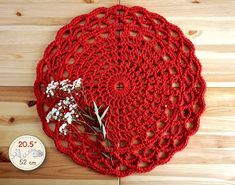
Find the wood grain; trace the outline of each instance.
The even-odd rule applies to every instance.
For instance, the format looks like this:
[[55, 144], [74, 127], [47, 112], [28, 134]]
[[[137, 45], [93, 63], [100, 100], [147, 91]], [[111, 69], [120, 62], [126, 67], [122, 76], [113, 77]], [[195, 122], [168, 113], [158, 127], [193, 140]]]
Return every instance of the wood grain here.
[[233, 173], [235, 166], [234, 164], [182, 164], [184, 165], [176, 164], [167, 164], [169, 165], [160, 166], [157, 170], [157, 168], [151, 172], [146, 174], [139, 175], [135, 175], [128, 177], [124, 178], [120, 180], [122, 185], [145, 185], [149, 184], [180, 185], [196, 185], [200, 184], [205, 185], [231, 185], [235, 184], [234, 177], [234, 173]]
[[[35, 106], [36, 101], [33, 91], [33, 85], [35, 77], [35, 66], [42, 56], [45, 47], [56, 37], [56, 31], [63, 25], [68, 23], [75, 16], [89, 12], [95, 8], [101, 6], [109, 7], [120, 2], [116, 0], [95, 0], [93, 4], [85, 0], [0, 0], [0, 131], [0, 157], [5, 158], [5, 162], [0, 161], [0, 185], [25, 185], [32, 184], [61, 184], [65, 185], [70, 184], [88, 185], [92, 184], [103, 185], [143, 185], [147, 184], [188, 185], [230, 185], [235, 184], [235, 57], [235, 0], [229, 0], [150, 0], [146, 1], [140, 0], [120, 0], [122, 4], [129, 6], [142, 6], [153, 12], [163, 15], [171, 22], [179, 26], [185, 34], [196, 46], [196, 54], [200, 60], [203, 67], [202, 74], [207, 83], [206, 100], [207, 108], [201, 119], [200, 128], [196, 135], [190, 138], [188, 145], [183, 151], [177, 153], [167, 165], [159, 166], [149, 173], [141, 174], [135, 174], [129, 177], [119, 179], [114, 177], [101, 175], [89, 169], [76, 165], [67, 157], [57, 151], [52, 140], [44, 134]], [[47, 147], [47, 156], [46, 161], [41, 168], [31, 172], [23, 172], [13, 167], [8, 158], [8, 146], [14, 138], [24, 134], [30, 134], [39, 137]]]
[[[114, 185], [118, 184], [118, 181], [116, 180], [101, 180], [83, 179], [75, 179], [77, 180], [71, 179], [65, 179], [61, 180], [55, 179], [35, 179], [37, 178], [33, 179], [33, 184], [36, 185], [49, 185], [53, 184], [60, 185], [69, 185], [73, 184], [86, 185], [95, 185], [93, 184], [100, 185]], [[0, 184], [16, 185], [21, 184], [28, 185], [32, 185], [32, 180], [30, 179], [16, 179], [2, 178]]]
[[[106, 180], [114, 184], [117, 182], [117, 178], [110, 176], [105, 176], [94, 171], [88, 168], [85, 168], [77, 165], [69, 158], [60, 153], [54, 148], [48, 148], [46, 149], [47, 155], [46, 159], [45, 161], [40, 168], [37, 169], [26, 173], [21, 171], [17, 169], [9, 162], [1, 162], [0, 169], [0, 177], [3, 178], [20, 178], [27, 179], [29, 174], [31, 179], [69, 179], [90, 180], [101, 180], [105, 181]], [[3, 152], [3, 154], [4, 154], [8, 152], [8, 147], [0, 147]]]

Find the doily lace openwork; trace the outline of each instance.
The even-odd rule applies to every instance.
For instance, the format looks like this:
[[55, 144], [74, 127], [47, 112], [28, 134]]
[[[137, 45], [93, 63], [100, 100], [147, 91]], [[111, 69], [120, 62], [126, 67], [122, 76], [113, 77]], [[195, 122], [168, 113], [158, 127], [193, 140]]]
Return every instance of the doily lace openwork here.
[[[204, 99], [205, 83], [201, 75], [201, 66], [194, 53], [194, 46], [183, 34], [181, 30], [156, 13], [152, 13], [141, 7], [129, 7], [117, 5], [110, 8], [97, 8], [90, 13], [76, 17], [67, 25], [63, 26], [58, 32], [56, 38], [46, 49], [43, 57], [38, 64], [34, 89], [37, 99], [37, 108], [45, 133], [54, 140], [56, 146], [59, 151], [71, 157], [77, 164], [91, 168], [101, 173], [119, 176], [126, 176], [136, 172], [148, 172], [156, 166], [168, 162], [174, 154], [185, 147], [190, 136], [198, 130], [200, 117], [205, 107]], [[58, 131], [61, 122], [46, 123], [46, 114], [56, 103], [58, 99], [45, 97], [45, 88], [52, 80], [59, 81], [66, 79], [74, 80], [79, 77], [83, 78], [83, 87], [86, 91], [88, 104], [93, 105], [92, 100], [103, 107], [110, 107], [106, 117], [108, 121], [107, 130], [107, 137], [112, 145], [109, 147], [109, 151], [87, 133], [89, 128], [81, 128], [75, 125], [82, 132], [65, 135], [61, 135]], [[112, 158], [102, 155], [102, 152], [109, 153]]]

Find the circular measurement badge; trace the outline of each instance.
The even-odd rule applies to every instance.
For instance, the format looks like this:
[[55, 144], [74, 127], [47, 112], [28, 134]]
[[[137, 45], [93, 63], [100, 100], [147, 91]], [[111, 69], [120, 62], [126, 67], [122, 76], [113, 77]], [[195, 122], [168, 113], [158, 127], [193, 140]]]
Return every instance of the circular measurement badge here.
[[37, 168], [42, 164], [45, 158], [46, 153], [45, 148], [42, 142], [37, 138], [33, 136], [28, 135], [24, 135], [15, 139], [11, 144], [9, 150], [9, 158], [13, 165], [19, 169], [27, 171], [36, 169]]

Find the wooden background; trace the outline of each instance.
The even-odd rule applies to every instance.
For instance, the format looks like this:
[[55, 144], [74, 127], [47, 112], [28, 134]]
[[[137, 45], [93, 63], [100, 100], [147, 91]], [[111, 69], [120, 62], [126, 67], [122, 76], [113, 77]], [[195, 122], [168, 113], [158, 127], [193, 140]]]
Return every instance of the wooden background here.
[[[228, 185], [235, 184], [235, 0], [128, 0], [121, 0], [121, 4], [130, 6], [137, 5], [143, 6], [166, 17], [169, 21], [176, 24], [182, 28], [186, 35], [196, 46], [198, 56], [203, 66], [203, 75], [206, 80], [208, 88], [206, 94], [207, 108], [201, 119], [201, 126], [199, 132], [191, 138], [187, 148], [181, 152], [176, 154], [169, 164], [155, 168], [151, 173], [137, 174], [121, 179], [102, 175], [75, 164], [65, 156], [56, 151], [53, 142], [44, 135], [36, 112], [35, 99], [32, 88], [35, 77], [35, 67], [42, 55], [46, 45], [54, 39], [57, 29], [66, 24], [75, 16], [89, 12], [96, 7], [103, 6], [109, 7], [120, 2], [116, 0], [13, 0], [0, 0], [0, 185], [6, 184], [29, 185], [33, 184], [48, 185], [54, 183], [58, 185], [65, 185], [75, 183], [81, 185], [87, 185], [91, 184], [102, 185], [106, 184], [111, 185], [145, 185], [149, 184], [186, 185]], [[8, 148], [12, 140], [23, 134], [30, 134], [39, 137], [45, 144], [47, 148], [47, 158], [41, 168], [31, 172], [23, 172], [15, 169], [8, 159]]]

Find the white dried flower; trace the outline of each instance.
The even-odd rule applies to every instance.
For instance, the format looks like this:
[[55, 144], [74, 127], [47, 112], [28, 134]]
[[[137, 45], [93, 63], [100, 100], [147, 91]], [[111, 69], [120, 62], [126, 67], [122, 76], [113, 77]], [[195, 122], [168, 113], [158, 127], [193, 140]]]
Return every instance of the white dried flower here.
[[57, 120], [57, 116], [59, 115], [59, 110], [54, 107], [53, 107], [51, 111], [49, 112], [48, 113], [46, 117], [47, 122], [49, 123], [50, 119], [55, 118], [53, 119]]
[[70, 79], [66, 79], [60, 82], [61, 87], [62, 86], [64, 86], [68, 84], [69, 80]]
[[54, 96], [55, 94], [56, 89], [58, 88], [63, 91], [65, 92], [72, 93], [70, 92], [76, 88], [82, 87], [81, 86], [82, 82], [82, 78], [78, 78], [77, 80], [73, 81], [73, 84], [71, 84], [69, 79], [66, 79], [60, 82], [51, 81], [48, 85], [46, 91], [47, 97]]
[[65, 135], [67, 135], [67, 131], [68, 131], [66, 127], [67, 127], [67, 123], [63, 123], [59, 128], [59, 132]]
[[58, 111], [58, 108], [57, 110], [54, 106], [51, 111], [52, 115]]
[[70, 80], [66, 79], [67, 80], [64, 80], [60, 82], [60, 87], [61, 85], [60, 90], [61, 90], [65, 92], [69, 92], [70, 93], [73, 86], [72, 85], [71, 83], [70, 85]]
[[76, 108], [77, 106], [77, 104], [74, 104], [70, 107]]
[[72, 113], [71, 112], [67, 112], [64, 116], [65, 119], [67, 120], [68, 124], [71, 124], [73, 120]]
[[46, 89], [46, 93], [48, 97], [50, 96], [54, 96], [57, 86], [58, 88], [59, 83], [57, 82], [51, 81], [48, 85]]
[[49, 112], [46, 117], [47, 123], [49, 123], [51, 118], [52, 118], [51, 112]]

